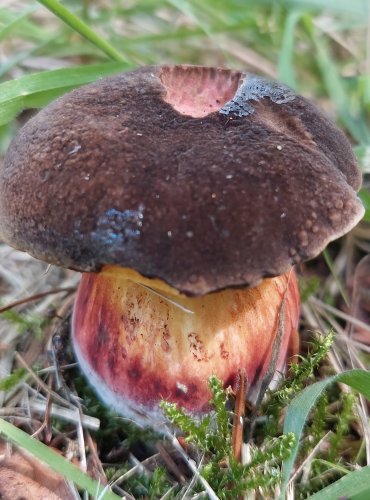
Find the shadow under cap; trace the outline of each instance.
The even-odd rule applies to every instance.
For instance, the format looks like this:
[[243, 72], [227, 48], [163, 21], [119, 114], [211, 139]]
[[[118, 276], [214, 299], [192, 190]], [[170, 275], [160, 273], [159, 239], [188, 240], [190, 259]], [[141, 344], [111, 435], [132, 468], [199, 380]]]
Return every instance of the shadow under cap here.
[[349, 143], [343, 133], [313, 105], [284, 86], [257, 76], [229, 70], [189, 66], [163, 66], [146, 68], [113, 76], [73, 91], [52, 103], [26, 124], [10, 147], [0, 173], [0, 234], [7, 243], [51, 263], [83, 271], [96, 271], [108, 263], [133, 268], [145, 276], [159, 278], [187, 295], [201, 295], [222, 288], [257, 284], [263, 277], [283, 274], [293, 264], [316, 256], [329, 242], [350, 230], [363, 216], [363, 208], [356, 195], [361, 183], [361, 175]]

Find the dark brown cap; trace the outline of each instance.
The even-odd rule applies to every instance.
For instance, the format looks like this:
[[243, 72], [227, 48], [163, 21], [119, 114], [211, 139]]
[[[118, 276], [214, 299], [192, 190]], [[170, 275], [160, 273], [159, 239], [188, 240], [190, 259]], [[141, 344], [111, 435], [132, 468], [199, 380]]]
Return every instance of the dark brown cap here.
[[231, 286], [254, 285], [264, 277], [282, 274], [293, 264], [316, 256], [328, 242], [348, 232], [363, 216], [363, 208], [356, 194], [361, 182], [360, 172], [346, 136], [313, 105], [284, 86], [257, 76], [229, 70], [188, 66], [162, 66], [144, 68], [110, 77], [73, 91], [52, 103], [26, 124], [10, 147], [0, 173], [0, 234], [7, 243], [47, 262], [83, 271], [96, 271], [107, 263], [133, 268], [145, 276], [159, 278], [186, 294], [197, 295]]

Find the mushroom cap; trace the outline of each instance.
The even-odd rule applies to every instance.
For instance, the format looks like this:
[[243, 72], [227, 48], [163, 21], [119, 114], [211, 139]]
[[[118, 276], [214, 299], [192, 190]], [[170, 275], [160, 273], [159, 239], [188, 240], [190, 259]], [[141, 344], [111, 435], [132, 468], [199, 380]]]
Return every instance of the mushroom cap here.
[[258, 76], [225, 69], [190, 66], [154, 66], [116, 75], [77, 89], [56, 100], [28, 122], [13, 141], [0, 171], [0, 234], [5, 242], [42, 260], [81, 271], [97, 271], [107, 263], [135, 269], [144, 276], [159, 278], [187, 295], [200, 295], [223, 288], [257, 284], [262, 278], [283, 274], [295, 263], [315, 257], [330, 242], [350, 230], [363, 216], [363, 208], [356, 194], [361, 182], [360, 172], [348, 141], [342, 132], [312, 104], [283, 85]]

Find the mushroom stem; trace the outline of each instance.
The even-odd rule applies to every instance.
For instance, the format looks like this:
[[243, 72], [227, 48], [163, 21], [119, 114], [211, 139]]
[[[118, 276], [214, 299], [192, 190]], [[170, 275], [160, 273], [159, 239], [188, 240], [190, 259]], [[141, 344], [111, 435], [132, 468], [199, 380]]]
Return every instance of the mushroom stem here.
[[151, 280], [121, 267], [107, 266], [99, 274], [83, 273], [76, 298], [73, 322], [73, 334], [75, 350], [81, 366], [103, 400], [121, 413], [142, 423], [151, 425], [162, 417], [157, 404], [163, 399], [173, 401], [195, 413], [207, 412], [210, 395], [207, 382], [209, 377], [214, 374], [223, 381], [225, 387], [231, 386], [235, 391], [239, 370], [245, 371], [249, 399], [256, 399], [264, 377], [270, 367], [279, 324], [282, 301], [285, 301], [282, 335], [276, 365], [278, 372], [284, 369], [286, 358], [296, 340], [295, 334], [300, 308], [297, 282], [294, 272], [263, 280], [256, 288], [228, 289], [198, 297], [186, 297], [159, 280]]

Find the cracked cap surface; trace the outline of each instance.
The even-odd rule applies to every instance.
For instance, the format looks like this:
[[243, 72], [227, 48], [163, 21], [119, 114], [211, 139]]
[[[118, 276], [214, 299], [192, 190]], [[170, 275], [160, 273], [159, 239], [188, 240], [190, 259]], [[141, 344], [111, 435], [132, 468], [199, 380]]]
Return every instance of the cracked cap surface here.
[[349, 143], [343, 133], [312, 104], [283, 85], [257, 76], [230, 70], [189, 66], [156, 66], [116, 75], [77, 89], [54, 101], [26, 124], [12, 143], [0, 172], [0, 234], [5, 242], [42, 260], [81, 271], [96, 271], [108, 263], [135, 269], [144, 276], [159, 278], [187, 295], [200, 295], [222, 288], [257, 284], [263, 277], [283, 274], [293, 264], [316, 256], [329, 242], [350, 230], [363, 216], [363, 208], [356, 194], [361, 182], [361, 175]]

